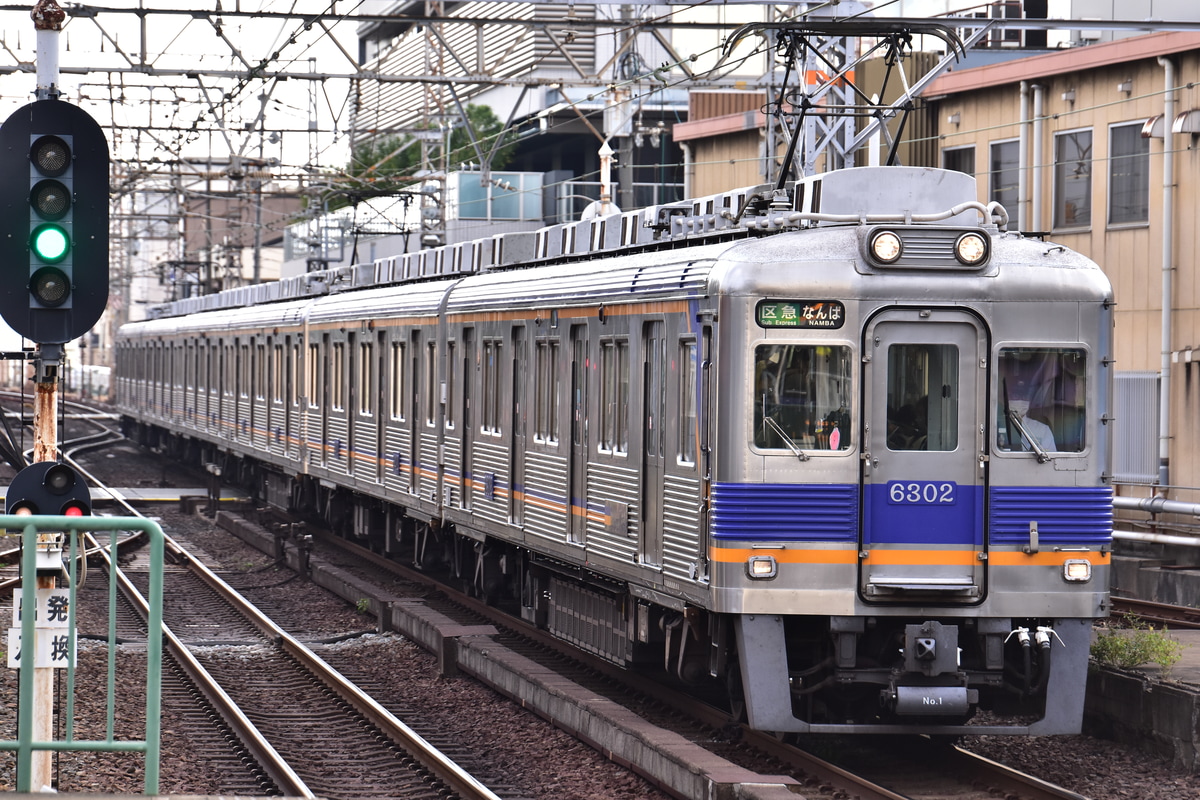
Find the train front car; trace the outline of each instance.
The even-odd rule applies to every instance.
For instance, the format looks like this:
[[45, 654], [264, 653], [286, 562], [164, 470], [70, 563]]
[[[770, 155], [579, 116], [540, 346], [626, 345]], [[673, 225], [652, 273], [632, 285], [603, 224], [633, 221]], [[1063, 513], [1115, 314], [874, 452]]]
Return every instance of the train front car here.
[[1112, 308], [1110, 285], [1097, 265], [1060, 246], [999, 231], [991, 217], [1004, 211], [976, 204], [974, 179], [937, 169], [842, 170], [798, 185], [789, 212], [765, 211], [758, 225], [798, 224], [809, 228], [735, 245], [713, 273], [720, 299], [719, 400], [711, 515], [712, 609], [733, 619], [745, 705], [752, 728], [785, 732], [1074, 733], [1081, 727], [1092, 619], [1106, 615], [1112, 516], [1107, 480]]

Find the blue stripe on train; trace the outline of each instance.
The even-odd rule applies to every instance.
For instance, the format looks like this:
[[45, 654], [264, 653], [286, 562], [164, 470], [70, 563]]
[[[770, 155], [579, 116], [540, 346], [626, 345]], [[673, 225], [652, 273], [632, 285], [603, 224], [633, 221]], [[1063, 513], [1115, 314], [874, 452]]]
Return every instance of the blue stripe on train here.
[[[858, 540], [859, 487], [855, 485], [715, 483], [712, 489], [712, 537], [717, 540], [756, 540], [849, 542]], [[1047, 543], [1093, 545], [1111, 542], [1113, 516], [1111, 489], [1099, 487], [993, 487], [990, 492], [989, 531], [991, 544], [1018, 544], [1028, 541], [1030, 520], [1037, 520], [1040, 540]], [[972, 507], [977, 508], [979, 487], [959, 487], [969, 492], [958, 506], [964, 517], [956, 522], [945, 520], [934, 526], [920, 520], [919, 505], [907, 509], [886, 503], [884, 485], [868, 487], [885, 524], [877, 527], [873, 540], [877, 543], [949, 543], [965, 541], [978, 544], [975, 534], [963, 535], [973, 526], [969, 521]]]
[[858, 485], [778, 484], [749, 484], [715, 483], [712, 489], [712, 535], [714, 539], [737, 540], [831, 541], [853, 542], [857, 540]]
[[1005, 487], [992, 487], [989, 523], [991, 542], [995, 544], [1014, 544], [1028, 541], [1030, 520], [1037, 520], [1039, 539], [1042, 543], [1090, 545], [1101, 544], [1111, 541], [1113, 524], [1112, 489], [1101, 487]]

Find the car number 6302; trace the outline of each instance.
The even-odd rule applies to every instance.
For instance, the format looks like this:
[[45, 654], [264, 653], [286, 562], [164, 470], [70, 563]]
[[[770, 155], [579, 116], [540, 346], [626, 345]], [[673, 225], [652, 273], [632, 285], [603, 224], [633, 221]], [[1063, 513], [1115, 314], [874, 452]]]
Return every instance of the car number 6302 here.
[[887, 484], [888, 502], [892, 504], [939, 505], [950, 505], [956, 502], [956, 494], [957, 484], [949, 481], [894, 481]]

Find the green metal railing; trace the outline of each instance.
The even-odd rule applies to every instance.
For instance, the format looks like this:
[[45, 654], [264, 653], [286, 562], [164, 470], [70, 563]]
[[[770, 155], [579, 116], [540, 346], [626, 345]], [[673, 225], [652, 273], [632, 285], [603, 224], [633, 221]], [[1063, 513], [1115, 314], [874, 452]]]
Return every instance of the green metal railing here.
[[[140, 752], [145, 754], [144, 794], [158, 795], [161, 739], [162, 614], [164, 535], [158, 524], [148, 519], [123, 517], [17, 516], [0, 514], [0, 530], [22, 530], [21, 588], [21, 639], [17, 741], [0, 741], [0, 750], [17, 752], [17, 792], [26, 793], [42, 789], [31, 787], [33, 752], [40, 751]], [[104, 740], [83, 741], [74, 739], [75, 653], [75, 620], [78, 552], [80, 533], [110, 531], [111, 564], [117, 564], [117, 532], [143, 531], [149, 540], [150, 562], [145, 700], [145, 728], [143, 741], [114, 739], [116, 659], [117, 579], [111, 579], [109, 592], [108, 665], [106, 700], [106, 735]], [[34, 689], [36, 646], [28, 646], [36, 641], [36, 615], [26, 611], [37, 608], [37, 548], [39, 531], [69, 534], [69, 556], [68, 652], [72, 655], [68, 660], [64, 736], [63, 740], [35, 741], [33, 737], [35, 708]]]

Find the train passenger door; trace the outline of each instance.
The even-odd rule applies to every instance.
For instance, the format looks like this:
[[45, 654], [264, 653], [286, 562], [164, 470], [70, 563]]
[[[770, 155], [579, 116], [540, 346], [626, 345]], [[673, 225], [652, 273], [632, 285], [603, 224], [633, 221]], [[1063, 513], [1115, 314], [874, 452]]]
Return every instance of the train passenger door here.
[[571, 461], [570, 465], [569, 494], [567, 505], [569, 541], [578, 544], [584, 544], [586, 540], [587, 517], [588, 407], [588, 375], [589, 371], [588, 348], [588, 329], [586, 325], [571, 326], [571, 398], [570, 402], [571, 426]]
[[523, 525], [523, 499], [525, 451], [526, 445], [525, 412], [525, 382], [528, 376], [525, 331], [525, 327], [515, 326], [512, 330], [512, 346], [513, 350], [511, 392], [512, 402], [510, 406], [512, 413], [511, 423], [512, 439], [510, 450], [509, 479], [509, 522], [517, 526]]
[[986, 567], [984, 461], [987, 334], [977, 318], [959, 311], [936, 309], [894, 309], [879, 315], [867, 327], [863, 348], [865, 405], [864, 412], [863, 521], [860, 546], [860, 592], [867, 601], [973, 604], [982, 600], [985, 590]]
[[[477, 424], [473, 408], [474, 384], [478, 374], [475, 347], [475, 329], [468, 327], [463, 329], [462, 338], [462, 352], [461, 427], [459, 431], [460, 450], [459, 481], [459, 506], [464, 509], [470, 509], [473, 504], [474, 480], [473, 481], [472, 444]], [[453, 364], [453, 349], [450, 349], [451, 372], [458, 367]]]
[[643, 327], [642, 356], [643, 418], [642, 425], [643, 453], [640, 528], [640, 562], [652, 566], [661, 565], [663, 544], [663, 497], [665, 473], [667, 364], [664, 325], [662, 321], [646, 322]]

